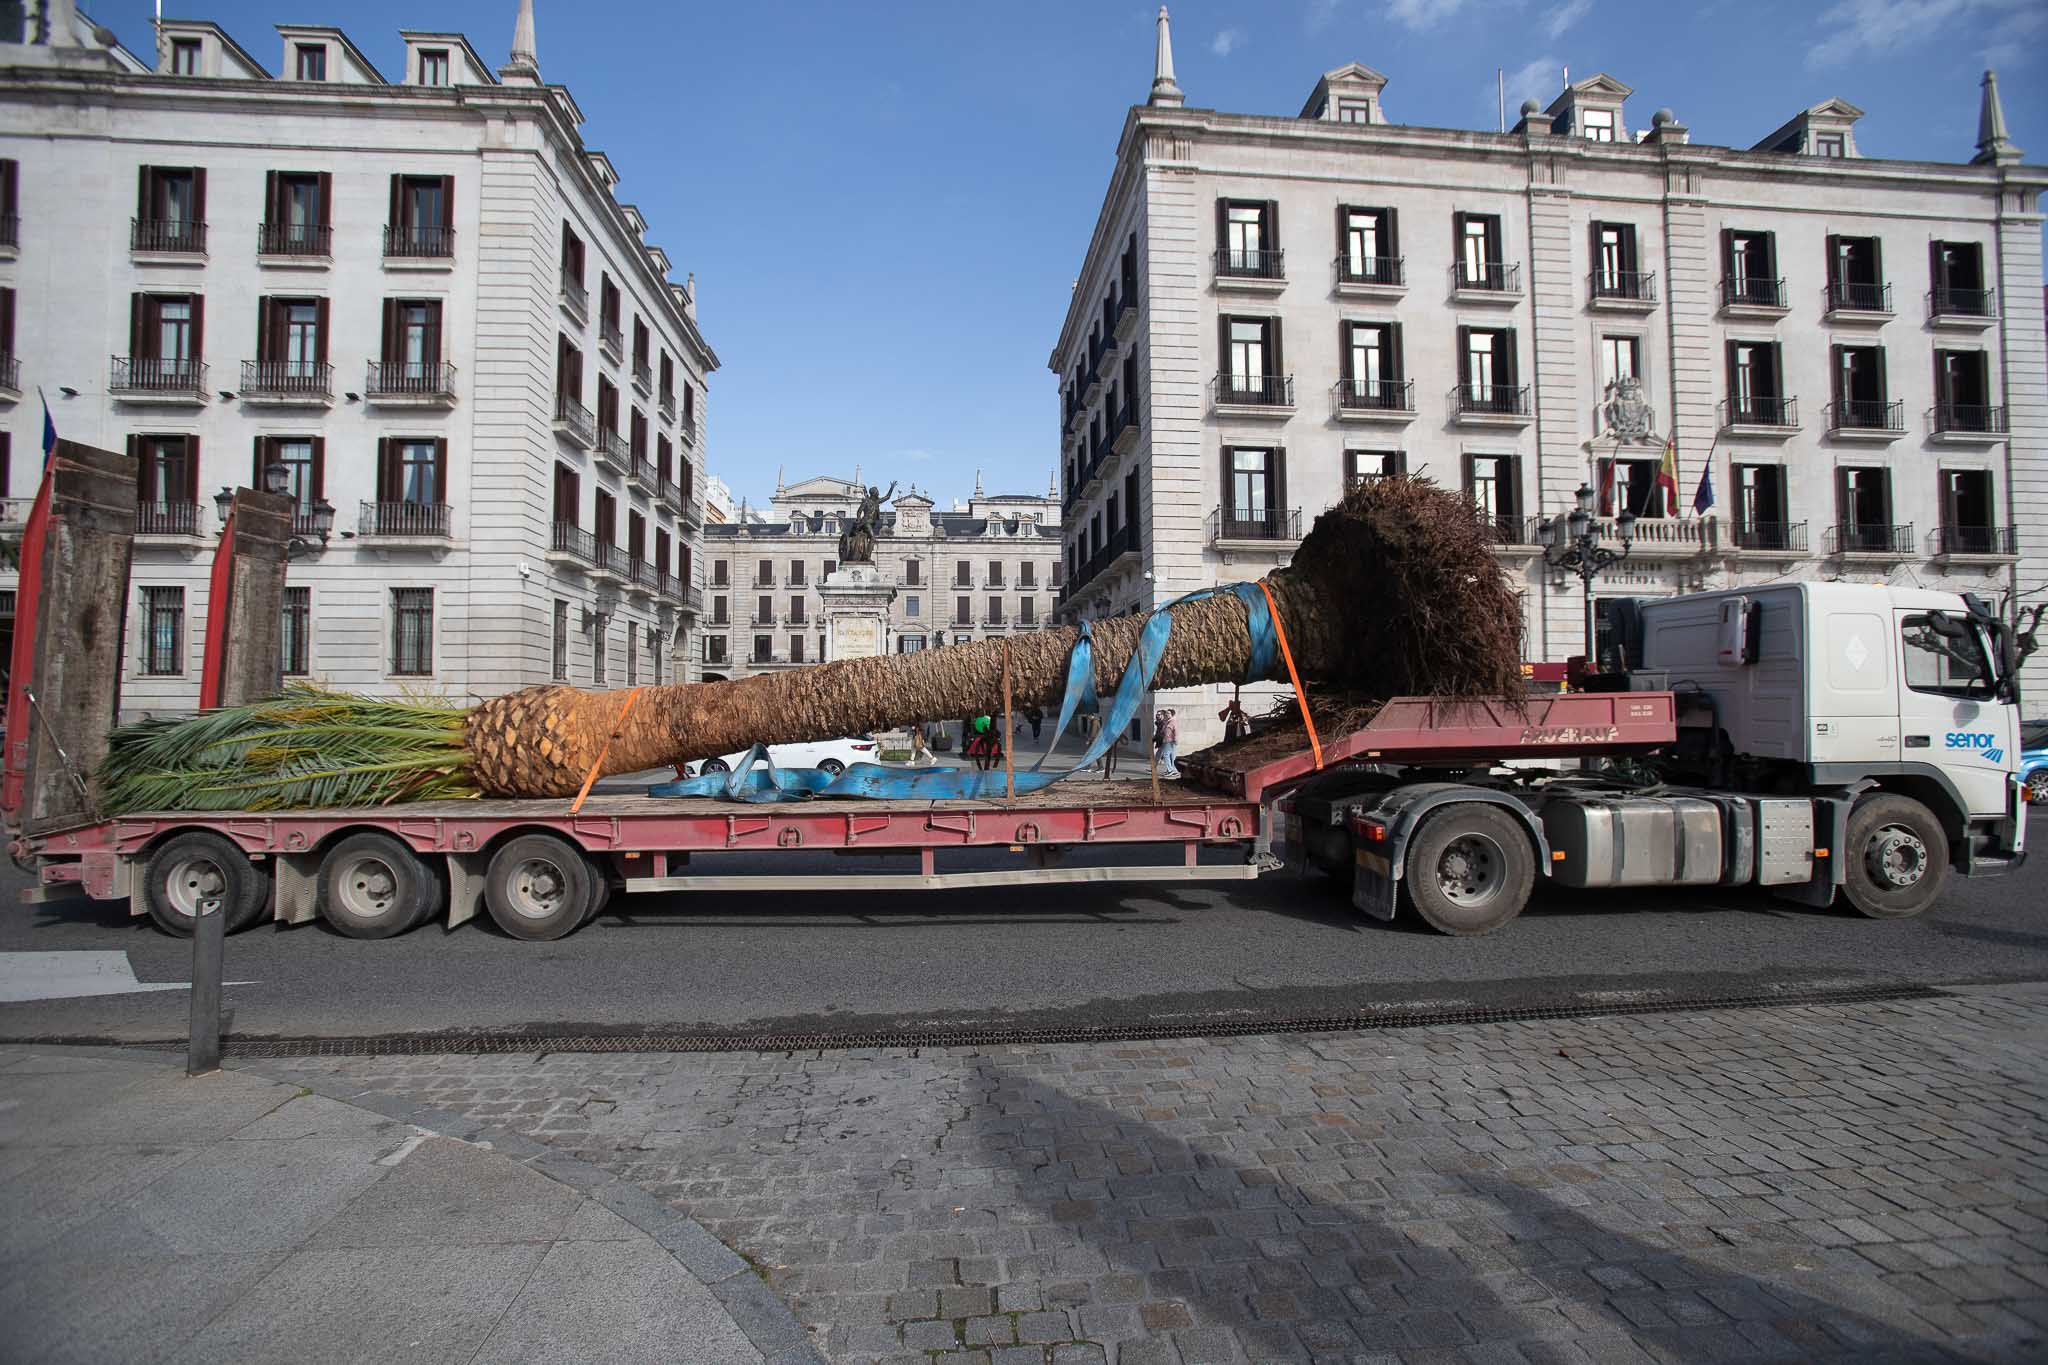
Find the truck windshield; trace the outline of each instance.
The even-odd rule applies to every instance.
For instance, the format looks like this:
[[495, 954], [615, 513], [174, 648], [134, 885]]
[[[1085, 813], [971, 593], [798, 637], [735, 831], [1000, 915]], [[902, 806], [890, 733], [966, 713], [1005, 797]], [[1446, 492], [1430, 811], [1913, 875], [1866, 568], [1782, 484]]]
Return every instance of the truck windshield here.
[[1971, 700], [1990, 700], [1995, 695], [1994, 680], [1975, 630], [1956, 638], [1937, 634], [1928, 615], [1909, 615], [1901, 620], [1905, 681], [1912, 690]]

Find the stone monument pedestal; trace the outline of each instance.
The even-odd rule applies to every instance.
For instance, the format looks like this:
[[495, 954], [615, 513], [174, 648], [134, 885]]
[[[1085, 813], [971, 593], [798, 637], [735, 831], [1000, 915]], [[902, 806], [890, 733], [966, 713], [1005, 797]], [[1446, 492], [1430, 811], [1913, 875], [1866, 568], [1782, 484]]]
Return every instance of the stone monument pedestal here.
[[825, 661], [878, 656], [891, 652], [890, 610], [897, 593], [896, 586], [885, 579], [876, 565], [858, 563], [839, 566], [818, 586], [826, 628]]

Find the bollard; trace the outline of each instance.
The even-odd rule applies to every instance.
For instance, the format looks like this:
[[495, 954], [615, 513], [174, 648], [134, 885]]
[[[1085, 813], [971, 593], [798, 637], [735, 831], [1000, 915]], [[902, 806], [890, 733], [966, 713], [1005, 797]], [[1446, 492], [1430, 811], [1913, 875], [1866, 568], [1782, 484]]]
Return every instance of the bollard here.
[[200, 901], [193, 928], [193, 954], [187, 1075], [193, 1077], [219, 1070], [221, 1006], [225, 917], [221, 898], [210, 897]]

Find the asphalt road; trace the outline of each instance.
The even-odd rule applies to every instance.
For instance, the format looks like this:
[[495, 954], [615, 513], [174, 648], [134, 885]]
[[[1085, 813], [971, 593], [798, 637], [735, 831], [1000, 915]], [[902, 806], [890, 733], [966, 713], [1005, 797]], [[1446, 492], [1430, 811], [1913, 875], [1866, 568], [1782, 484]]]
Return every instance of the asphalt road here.
[[[1321, 884], [1277, 876], [1239, 885], [1030, 888], [999, 893], [698, 893], [635, 898], [566, 940], [540, 945], [509, 940], [483, 917], [450, 933], [432, 925], [392, 941], [352, 942], [318, 925], [259, 928], [228, 940], [230, 1034], [247, 1038], [524, 1030], [743, 1032], [1059, 1025], [1244, 1023], [1390, 1006], [1501, 1007], [1625, 1000], [1637, 994], [1729, 995], [1788, 988], [2048, 979], [2048, 855], [2011, 877], [1953, 884], [1936, 908], [1915, 921], [1872, 922], [1844, 909], [1820, 912], [1743, 891], [1542, 893], [1520, 919], [1488, 938], [1461, 940], [1362, 919]], [[189, 981], [190, 947], [127, 915], [126, 903], [17, 906], [20, 873], [0, 872], [0, 953], [121, 950], [141, 983]], [[0, 1039], [68, 1037], [131, 1041], [182, 1037], [187, 1018], [183, 990], [0, 1003]], [[825, 870], [906, 870], [872, 859], [814, 863]], [[2048, 813], [2035, 813], [2029, 843], [2048, 842]]]

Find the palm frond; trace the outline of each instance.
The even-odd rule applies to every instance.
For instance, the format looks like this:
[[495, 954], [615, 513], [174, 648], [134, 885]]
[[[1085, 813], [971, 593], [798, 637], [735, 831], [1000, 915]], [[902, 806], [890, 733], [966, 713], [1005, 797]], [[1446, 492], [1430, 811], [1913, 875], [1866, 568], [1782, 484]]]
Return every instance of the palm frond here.
[[152, 718], [115, 730], [99, 775], [102, 805], [111, 814], [147, 811], [358, 807], [479, 795], [465, 741], [466, 709], [423, 698], [396, 702], [295, 684], [278, 698], [189, 716]]

